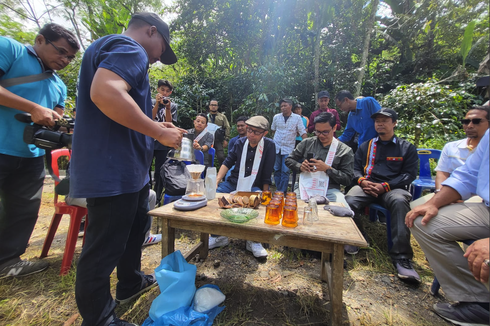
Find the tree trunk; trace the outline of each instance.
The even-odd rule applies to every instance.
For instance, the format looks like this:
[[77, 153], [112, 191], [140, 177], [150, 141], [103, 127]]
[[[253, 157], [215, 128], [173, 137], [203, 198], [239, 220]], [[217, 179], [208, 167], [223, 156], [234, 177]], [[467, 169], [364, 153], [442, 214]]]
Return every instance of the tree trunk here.
[[364, 40], [362, 56], [361, 61], [360, 68], [356, 84], [355, 85], [355, 92], [354, 97], [359, 97], [365, 73], [365, 68], [369, 51], [370, 39], [371, 35], [374, 25], [375, 21], [375, 17], [379, 4], [379, 0], [373, 0], [371, 4], [371, 13], [369, 18], [366, 24], [366, 31]]

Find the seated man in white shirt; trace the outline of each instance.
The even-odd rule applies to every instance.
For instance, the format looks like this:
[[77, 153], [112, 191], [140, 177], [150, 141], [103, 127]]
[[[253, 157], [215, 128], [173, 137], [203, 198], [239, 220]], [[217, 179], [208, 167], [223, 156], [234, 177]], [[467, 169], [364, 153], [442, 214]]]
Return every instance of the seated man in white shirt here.
[[[446, 180], [455, 169], [464, 164], [466, 160], [475, 150], [486, 131], [489, 127], [490, 111], [490, 106], [486, 105], [484, 106], [477, 106], [470, 108], [464, 119], [461, 120], [467, 138], [447, 143], [443, 149], [437, 166], [435, 170], [437, 171], [435, 182], [436, 193], [442, 188], [442, 182]], [[435, 194], [429, 194], [410, 203], [411, 209], [428, 201]], [[481, 198], [477, 199], [481, 202]]]

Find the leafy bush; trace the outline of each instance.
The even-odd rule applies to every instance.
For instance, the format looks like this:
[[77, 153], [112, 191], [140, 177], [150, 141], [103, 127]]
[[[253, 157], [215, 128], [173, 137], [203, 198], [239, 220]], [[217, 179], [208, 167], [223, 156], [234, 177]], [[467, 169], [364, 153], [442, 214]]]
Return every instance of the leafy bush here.
[[481, 100], [474, 94], [475, 83], [473, 79], [456, 85], [446, 85], [438, 84], [436, 79], [430, 79], [426, 82], [399, 86], [384, 97], [381, 102], [382, 106], [391, 108], [398, 112], [399, 116], [397, 134], [409, 140], [417, 147], [442, 148], [445, 143], [466, 137], [459, 121], [463, 118], [470, 107], [474, 105], [481, 105]]

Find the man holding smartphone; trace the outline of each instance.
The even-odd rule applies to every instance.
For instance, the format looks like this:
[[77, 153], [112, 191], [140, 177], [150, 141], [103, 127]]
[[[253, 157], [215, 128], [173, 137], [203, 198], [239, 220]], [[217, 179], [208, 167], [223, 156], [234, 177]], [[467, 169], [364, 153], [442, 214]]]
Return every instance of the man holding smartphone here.
[[[346, 185], [350, 184], [354, 171], [354, 155], [352, 149], [343, 143], [333, 138], [336, 130], [336, 117], [330, 113], [324, 112], [315, 117], [314, 124], [314, 132], [316, 136], [304, 139], [286, 159], [285, 163], [288, 168], [297, 172], [303, 173], [308, 172], [324, 172], [328, 177], [328, 183], [325, 188], [324, 196], [332, 202], [341, 202], [345, 207], [349, 207], [340, 189], [340, 185]], [[332, 148], [333, 159], [331, 164], [327, 164], [329, 153]], [[299, 193], [298, 188], [294, 191]], [[335, 148], [332, 144], [336, 142]]]

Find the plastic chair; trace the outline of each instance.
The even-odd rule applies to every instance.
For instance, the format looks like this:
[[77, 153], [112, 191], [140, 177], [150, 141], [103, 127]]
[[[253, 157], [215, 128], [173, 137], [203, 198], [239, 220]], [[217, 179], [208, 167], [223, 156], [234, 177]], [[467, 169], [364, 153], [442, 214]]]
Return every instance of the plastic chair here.
[[[434, 277], [434, 279], [432, 283], [430, 291], [431, 295], [436, 296], [438, 293], [440, 288], [440, 284], [436, 277]], [[462, 242], [466, 245], [470, 245], [476, 240], [464, 240], [460, 242]], [[429, 263], [430, 265], [430, 260]]]
[[414, 180], [410, 188], [412, 195], [412, 199], [415, 200], [420, 197], [421, 197], [423, 190], [429, 189], [434, 190], [435, 188], [435, 180], [432, 179], [430, 165], [430, 159], [434, 159], [438, 160], [440, 158], [441, 152], [440, 150], [432, 149], [417, 149], [418, 156], [420, 161], [420, 170], [418, 179]]
[[[86, 215], [85, 226], [85, 231], [88, 224], [87, 208], [76, 206], [71, 206], [63, 202], [58, 202], [58, 195], [55, 190], [54, 199], [54, 205], [55, 211], [46, 236], [40, 257], [43, 258], [47, 256], [49, 250], [63, 215], [68, 214], [70, 217], [70, 222], [61, 267], [60, 275], [65, 275], [70, 271], [77, 240], [82, 218]], [[64, 156], [71, 157], [70, 151], [67, 149], [58, 149], [51, 152], [53, 173], [59, 177], [59, 172], [58, 161], [59, 157]], [[83, 244], [85, 240], [85, 235], [83, 238]], [[55, 181], [55, 186], [59, 183]]]
[[387, 236], [387, 240], [388, 250], [390, 250], [391, 249], [393, 244], [392, 240], [391, 229], [391, 215], [389, 210], [382, 206], [376, 203], [372, 203], [368, 206], [369, 212], [369, 217], [372, 222], [376, 222], [377, 218], [378, 212], [380, 212], [385, 216], [386, 220]]

